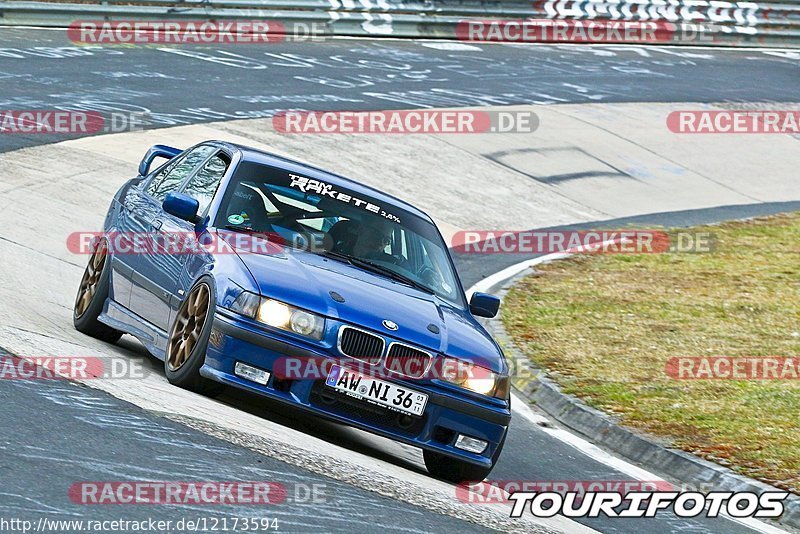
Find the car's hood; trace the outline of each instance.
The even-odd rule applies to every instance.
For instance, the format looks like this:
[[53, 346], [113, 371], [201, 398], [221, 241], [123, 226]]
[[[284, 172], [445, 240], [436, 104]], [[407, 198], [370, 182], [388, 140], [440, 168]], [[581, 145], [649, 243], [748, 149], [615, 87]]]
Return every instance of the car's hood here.
[[[505, 371], [506, 365], [499, 349], [490, 336], [468, 311], [459, 309], [431, 295], [385, 277], [368, 272], [336, 260], [305, 252], [288, 250], [277, 254], [240, 253], [239, 256], [253, 276], [263, 296], [270, 297], [330, 317], [438, 352], [459, 358], [466, 359], [495, 371]], [[386, 319], [399, 325], [397, 331], [391, 332], [381, 324]], [[330, 292], [338, 293], [346, 302], [336, 302]]]

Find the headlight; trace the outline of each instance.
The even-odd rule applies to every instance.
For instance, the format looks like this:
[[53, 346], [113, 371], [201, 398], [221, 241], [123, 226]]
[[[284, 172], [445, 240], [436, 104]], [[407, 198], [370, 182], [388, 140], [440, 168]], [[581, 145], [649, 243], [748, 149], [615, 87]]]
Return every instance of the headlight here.
[[442, 378], [449, 382], [483, 395], [504, 399], [508, 398], [510, 382], [508, 375], [500, 375], [482, 367], [453, 358], [444, 358]]
[[267, 299], [263, 299], [260, 304], [256, 319], [266, 324], [277, 328], [288, 329], [292, 315], [292, 309], [287, 305], [275, 300]]
[[324, 334], [325, 319], [320, 316], [273, 299], [259, 297], [253, 293], [243, 292], [230, 307], [231, 311], [247, 316], [270, 326], [301, 335], [316, 340], [321, 340]]

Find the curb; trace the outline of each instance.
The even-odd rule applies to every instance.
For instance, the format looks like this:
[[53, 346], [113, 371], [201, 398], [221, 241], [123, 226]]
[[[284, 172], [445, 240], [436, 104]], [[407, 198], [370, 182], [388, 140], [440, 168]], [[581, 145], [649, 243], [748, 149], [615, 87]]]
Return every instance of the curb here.
[[[544, 372], [532, 364], [516, 346], [505, 330], [499, 317], [485, 321], [486, 327], [502, 347], [507, 357], [526, 363], [531, 372], [523, 374], [532, 378], [515, 381], [514, 387], [520, 396], [535, 404], [555, 420], [594, 443], [638, 464], [666, 474], [671, 478], [696, 487], [702, 492], [711, 487], [718, 491], [752, 492], [756, 493], [785, 491], [736, 473], [727, 468], [683, 451], [671, 448], [665, 443], [652, 436], [621, 426], [618, 420], [585, 404], [579, 398], [564, 393], [556, 383], [545, 376]], [[785, 510], [777, 524], [800, 530], [800, 497], [791, 494], [784, 502]], [[532, 273], [528, 268], [492, 285], [487, 291], [502, 298], [518, 280]]]

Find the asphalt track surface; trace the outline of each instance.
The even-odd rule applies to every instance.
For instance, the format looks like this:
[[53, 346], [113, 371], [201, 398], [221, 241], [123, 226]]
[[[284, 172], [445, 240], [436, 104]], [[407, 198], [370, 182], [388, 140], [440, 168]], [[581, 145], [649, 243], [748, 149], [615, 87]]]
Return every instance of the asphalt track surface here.
[[[278, 110], [297, 108], [312, 110], [434, 108], [466, 106], [600, 102], [797, 102], [798, 52], [731, 51], [631, 46], [555, 46], [473, 45], [437, 42], [421, 43], [391, 40], [343, 40], [206, 47], [121, 46], [113, 47], [74, 46], [62, 31], [6, 29], [0, 30], [0, 109], [79, 109], [148, 113], [153, 127], [271, 116]], [[68, 137], [15, 134], [0, 137], [0, 151], [62, 140]]]
[[[0, 412], [0, 426], [5, 434], [1, 440], [3, 488], [0, 492], [0, 517], [29, 520], [36, 524], [41, 516], [54, 520], [141, 520], [146, 519], [199, 521], [203, 518], [252, 518], [276, 520], [280, 531], [367, 531], [438, 532], [451, 528], [467, 532], [483, 531], [480, 526], [428, 511], [421, 508], [343, 484], [196, 431], [128, 405], [104, 393], [63, 381], [3, 381], [0, 394], [4, 407]], [[97, 505], [92, 507], [68, 499], [66, 488], [75, 483], [107, 480], [232, 481], [280, 481], [286, 488], [286, 501], [280, 504], [207, 506], [145, 505], [134, 507]], [[51, 528], [50, 532], [71, 531]]]
[[[671, 101], [714, 102], [799, 102], [798, 58], [759, 51], [662, 50], [638, 47], [572, 47], [460, 46], [444, 51], [440, 42], [433, 45], [396, 41], [335, 40], [323, 43], [293, 43], [202, 48], [76, 48], [59, 31], [8, 29], [0, 31], [0, 109], [95, 109], [147, 112], [154, 127], [272, 115], [280, 109], [388, 109], [533, 103]], [[287, 531], [357, 530], [470, 531], [480, 527], [354, 488], [252, 452], [143, 411], [106, 394], [72, 384], [0, 381], [2, 447], [0, 515], [18, 517], [171, 518], [207, 515], [255, 516], [254, 508], [202, 510], [171, 507], [85, 507], [69, 502], [64, 489], [79, 480], [159, 479], [164, 480], [282, 480], [325, 483], [336, 497], [332, 505], [291, 504], [265, 511], [272, 517], [278, 516]], [[631, 477], [561, 442], [525, 418], [515, 416], [503, 456], [490, 478], [525, 480], [626, 480]], [[667, 515], [651, 520], [580, 520], [602, 532], [744, 532], [752, 530], [727, 520], [681, 519]], [[800, 203], [775, 203], [649, 215], [631, 219], [604, 222], [613, 227], [629, 222], [678, 226], [798, 209]], [[270, 412], [266, 417], [342, 446], [384, 458], [385, 452], [336, 429], [292, 414]], [[465, 288], [526, 256], [457, 257]], [[67, 137], [16, 134], [0, 136], [0, 152], [59, 141]], [[250, 398], [231, 392], [223, 400], [244, 410], [258, 410]], [[131, 353], [142, 350], [128, 342]]]

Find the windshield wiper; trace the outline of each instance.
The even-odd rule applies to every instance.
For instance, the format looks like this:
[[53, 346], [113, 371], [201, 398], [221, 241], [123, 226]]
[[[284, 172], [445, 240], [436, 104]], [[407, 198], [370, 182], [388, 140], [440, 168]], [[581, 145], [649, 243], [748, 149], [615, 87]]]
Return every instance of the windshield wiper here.
[[323, 250], [318, 253], [319, 254], [327, 257], [331, 257], [340, 261], [353, 265], [356, 258], [347, 254], [342, 253], [330, 250]]
[[434, 290], [420, 283], [389, 268], [365, 259], [347, 254], [333, 251], [322, 251], [321, 255], [332, 257], [353, 265], [375, 273], [380, 274], [430, 294], [436, 294]]

